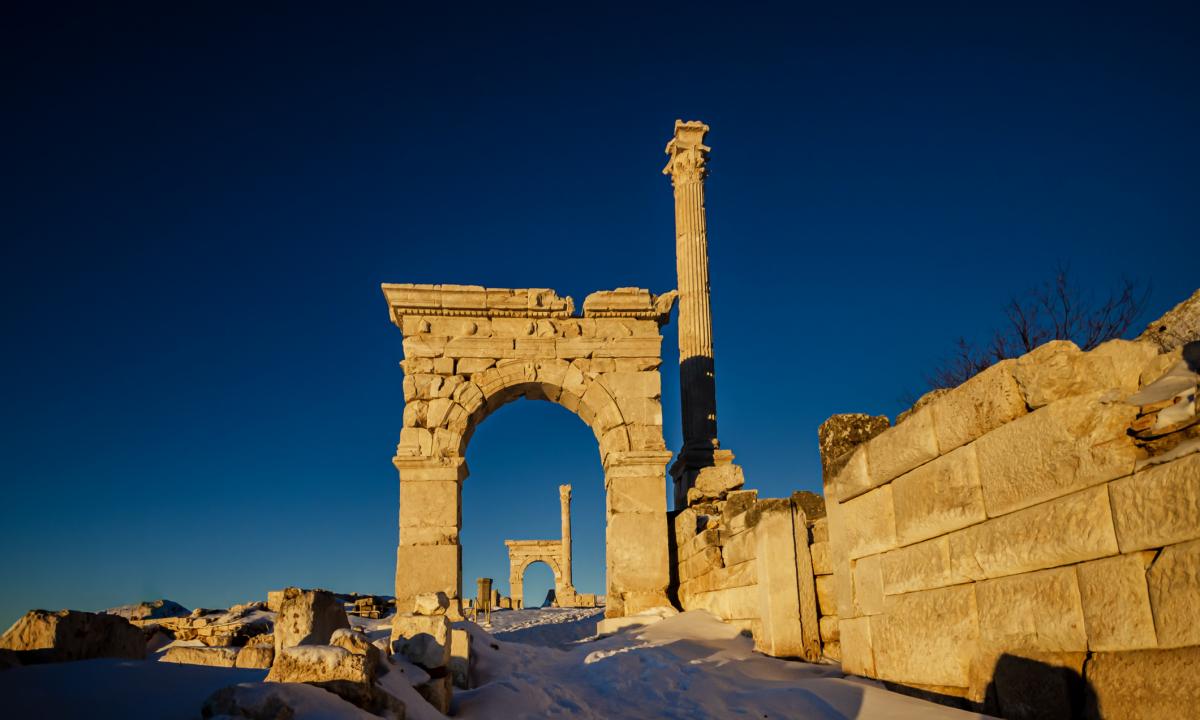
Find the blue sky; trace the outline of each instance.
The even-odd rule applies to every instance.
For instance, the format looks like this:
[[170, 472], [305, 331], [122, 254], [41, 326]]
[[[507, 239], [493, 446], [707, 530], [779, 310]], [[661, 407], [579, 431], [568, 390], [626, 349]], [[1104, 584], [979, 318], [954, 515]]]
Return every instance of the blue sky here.
[[[289, 584], [386, 593], [392, 589], [398, 489], [390, 461], [402, 419], [401, 333], [389, 323], [380, 282], [442, 282], [552, 288], [577, 300], [598, 288], [674, 286], [672, 198], [662, 150], [677, 116], [710, 123], [709, 233], [721, 438], [764, 497], [820, 487], [815, 427], [832, 412], [896, 413], [958, 336], [985, 337], [1000, 321], [1003, 302], [1067, 262], [1085, 290], [1101, 293], [1124, 276], [1151, 283], [1151, 313], [1163, 311], [1197, 287], [1194, 258], [1200, 217], [1200, 56], [1194, 4], [813, 5], [795, 4], [786, 10], [643, 4], [577, 11], [549, 5], [418, 13], [393, 4], [336, 16], [290, 6], [122, 11], [62, 8], [4, 20], [3, 196], [3, 413], [0, 419], [0, 625], [32, 607], [93, 609], [163, 595], [190, 606], [228, 606]], [[464, 577], [507, 577], [503, 539], [557, 536], [557, 484], [575, 485], [576, 583], [584, 591], [603, 590], [603, 485], [594, 440], [584, 424], [557, 405], [520, 401], [495, 412], [472, 439], [464, 498]], [[666, 327], [663, 400], [668, 446], [680, 444], [674, 325]], [[531, 599], [544, 593], [550, 574], [535, 569], [527, 582]]]

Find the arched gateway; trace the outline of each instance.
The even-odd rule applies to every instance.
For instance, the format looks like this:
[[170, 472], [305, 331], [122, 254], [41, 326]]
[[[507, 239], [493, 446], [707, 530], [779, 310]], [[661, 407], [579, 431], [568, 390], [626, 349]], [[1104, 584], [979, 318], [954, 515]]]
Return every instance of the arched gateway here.
[[582, 316], [575, 316], [573, 302], [546, 289], [494, 289], [475, 286], [383, 284], [392, 319], [403, 333], [405, 405], [401, 435], [394, 462], [400, 474], [400, 538], [397, 552], [396, 593], [398, 612], [411, 611], [416, 594], [441, 591], [451, 597], [451, 612], [461, 615], [461, 484], [468, 474], [464, 454], [475, 427], [495, 409], [519, 397], [555, 401], [580, 417], [595, 433], [605, 474], [606, 497], [607, 617], [616, 617], [667, 604], [668, 564], [665, 466], [672, 456], [663, 443], [661, 401], [661, 325], [667, 321], [676, 293], [653, 297], [647, 290], [628, 288], [594, 293], [585, 299]]

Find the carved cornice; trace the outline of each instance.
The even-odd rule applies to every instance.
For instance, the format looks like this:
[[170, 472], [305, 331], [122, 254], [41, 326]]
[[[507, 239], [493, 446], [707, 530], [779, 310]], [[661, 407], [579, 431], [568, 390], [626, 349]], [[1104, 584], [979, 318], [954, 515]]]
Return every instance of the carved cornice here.
[[711, 148], [703, 144], [704, 138], [710, 127], [699, 121], [685, 122], [677, 119], [675, 123], [674, 136], [668, 143], [665, 150], [670, 158], [662, 174], [670, 175], [675, 186], [686, 183], [702, 181], [707, 174], [707, 155]]
[[571, 297], [559, 297], [552, 289], [504, 289], [459, 285], [401, 284], [385, 284], [381, 286], [395, 322], [404, 315], [436, 316], [511, 317], [545, 319], [571, 317], [574, 312], [574, 303]]
[[637, 288], [619, 288], [615, 290], [595, 292], [585, 298], [582, 315], [589, 318], [606, 317], [618, 317], [655, 320], [660, 324], [666, 323], [678, 293], [673, 290], [660, 295], [652, 295], [648, 290]]

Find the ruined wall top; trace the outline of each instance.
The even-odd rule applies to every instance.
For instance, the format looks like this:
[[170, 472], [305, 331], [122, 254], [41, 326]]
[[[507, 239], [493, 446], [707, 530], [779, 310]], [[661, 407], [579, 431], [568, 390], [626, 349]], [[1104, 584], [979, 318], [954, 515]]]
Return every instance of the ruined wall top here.
[[[554, 290], [542, 288], [508, 289], [466, 285], [434, 284], [386, 283], [381, 286], [389, 305], [393, 321], [398, 327], [405, 315], [540, 318], [560, 318], [577, 317], [572, 297], [560, 297]], [[657, 296], [642, 288], [620, 288], [613, 290], [595, 292], [585, 298], [582, 317], [619, 317], [656, 320], [661, 324], [666, 322], [677, 294], [673, 291]]]

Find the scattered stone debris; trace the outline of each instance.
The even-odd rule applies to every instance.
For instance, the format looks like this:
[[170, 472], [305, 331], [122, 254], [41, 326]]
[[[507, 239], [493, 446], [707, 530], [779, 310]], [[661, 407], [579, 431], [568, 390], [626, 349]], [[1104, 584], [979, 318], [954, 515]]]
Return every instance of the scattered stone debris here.
[[105, 657], [144, 659], [146, 652], [145, 638], [142, 631], [117, 615], [69, 610], [54, 612], [43, 610], [31, 610], [15, 623], [0, 639], [0, 649], [14, 651], [17, 660], [22, 664], [72, 661]]

